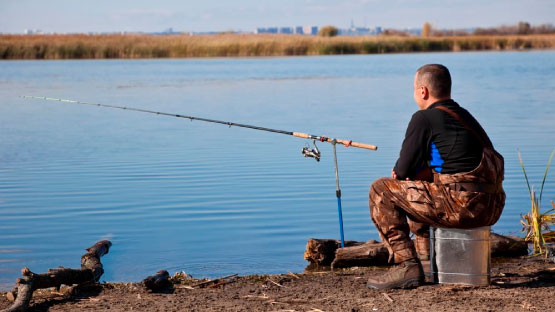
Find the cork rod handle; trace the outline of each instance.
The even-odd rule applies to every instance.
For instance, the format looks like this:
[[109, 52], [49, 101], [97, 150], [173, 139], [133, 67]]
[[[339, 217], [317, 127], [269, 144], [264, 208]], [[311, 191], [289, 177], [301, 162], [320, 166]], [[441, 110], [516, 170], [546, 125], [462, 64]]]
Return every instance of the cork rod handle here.
[[[348, 140], [339, 139], [336, 139], [336, 142], [344, 145], [348, 147], [350, 146], [354, 147], [367, 149], [372, 150], [377, 150], [377, 146], [369, 144], [357, 142], [353, 142]], [[297, 132], [293, 132], [293, 136], [301, 138], [305, 138], [307, 139], [311, 138], [311, 135], [304, 133]], [[326, 141], [330, 142], [334, 140], [330, 138], [326, 138]]]

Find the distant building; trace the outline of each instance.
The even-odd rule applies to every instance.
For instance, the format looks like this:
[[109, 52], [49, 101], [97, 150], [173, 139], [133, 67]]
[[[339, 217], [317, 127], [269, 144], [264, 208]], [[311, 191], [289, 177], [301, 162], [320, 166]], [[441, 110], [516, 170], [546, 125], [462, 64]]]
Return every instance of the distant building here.
[[42, 31], [38, 29], [33, 30], [31, 29], [25, 29], [24, 32], [24, 34], [28, 35], [37, 34], [42, 34]]
[[348, 29], [339, 29], [338, 33], [339, 35], [348, 36], [356, 36], [375, 35], [379, 35], [382, 31], [381, 27], [376, 27], [372, 28], [366, 27], [354, 27], [354, 26]]
[[278, 32], [278, 27], [269, 27], [267, 28], [256, 28], [254, 32], [256, 34], [277, 34]]
[[317, 35], [318, 31], [318, 26], [305, 26], [307, 27], [299, 26], [294, 27], [278, 27], [256, 28], [254, 31], [255, 34], [296, 34], [313, 35]]
[[318, 33], [318, 27], [316, 26], [307, 26], [303, 27], [303, 33], [306, 35], [317, 35]]
[[293, 32], [293, 28], [291, 27], [280, 27], [279, 29], [279, 33], [282, 34], [292, 34]]
[[413, 28], [409, 29], [405, 29], [406, 32], [412, 35], [420, 36], [422, 32], [423, 31], [419, 28]]
[[174, 34], [177, 32], [174, 32], [173, 28], [169, 27], [171, 28], [168, 28], [161, 33], [165, 34]]

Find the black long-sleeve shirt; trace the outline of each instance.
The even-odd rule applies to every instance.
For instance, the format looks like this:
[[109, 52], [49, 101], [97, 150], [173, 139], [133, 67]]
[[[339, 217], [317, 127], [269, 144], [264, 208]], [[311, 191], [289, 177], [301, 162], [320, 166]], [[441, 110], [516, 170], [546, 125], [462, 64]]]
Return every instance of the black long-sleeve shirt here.
[[448, 113], [434, 107], [440, 105], [445, 106], [460, 116], [474, 131], [480, 135], [486, 144], [491, 145], [491, 142], [478, 122], [469, 112], [450, 99], [434, 103], [425, 110], [420, 110], [414, 113], [408, 126], [399, 157], [394, 168], [398, 178], [403, 180], [406, 178], [413, 179], [426, 163], [437, 172], [450, 174], [470, 171], [477, 167], [481, 159], [483, 147], [481, 141], [476, 135]]

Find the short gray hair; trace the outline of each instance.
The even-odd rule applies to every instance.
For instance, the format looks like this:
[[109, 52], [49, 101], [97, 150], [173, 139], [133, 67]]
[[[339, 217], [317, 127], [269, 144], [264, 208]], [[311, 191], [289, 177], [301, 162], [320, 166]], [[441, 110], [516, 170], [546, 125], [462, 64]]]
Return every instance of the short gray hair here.
[[452, 83], [450, 74], [448, 69], [444, 65], [438, 64], [428, 64], [421, 67], [417, 70], [417, 84], [425, 86], [429, 89], [430, 95], [436, 98], [450, 97], [451, 93], [451, 87]]

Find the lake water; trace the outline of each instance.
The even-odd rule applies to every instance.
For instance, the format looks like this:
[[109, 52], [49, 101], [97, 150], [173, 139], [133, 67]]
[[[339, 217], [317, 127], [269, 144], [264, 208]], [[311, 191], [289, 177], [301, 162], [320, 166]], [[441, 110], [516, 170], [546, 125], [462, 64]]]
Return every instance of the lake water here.
[[[0, 67], [0, 287], [5, 290], [12, 286], [22, 266], [39, 273], [58, 266], [79, 267], [83, 250], [102, 238], [114, 242], [109, 254], [102, 258], [105, 269], [102, 281], [138, 281], [162, 268], [172, 273], [182, 270], [199, 278], [234, 274], [302, 272], [307, 263], [302, 256], [308, 238], [339, 238], [332, 146], [319, 143], [323, 156], [319, 163], [300, 154], [306, 140], [278, 134], [134, 112], [20, 98], [24, 95], [55, 97], [177, 113], [347, 139], [378, 145], [378, 152], [338, 146], [339, 173], [342, 192], [345, 239], [354, 240], [379, 239], [368, 213], [368, 188], [373, 180], [389, 174], [398, 154], [408, 121], [417, 108], [412, 99], [412, 81], [415, 70], [424, 63], [443, 63], [450, 68], [454, 82], [453, 98], [477, 116], [506, 162], [506, 207], [500, 220], [493, 228], [497, 233], [520, 234], [520, 215], [529, 209], [529, 197], [516, 152], [520, 148], [532, 183], [539, 187], [547, 159], [555, 144], [555, 51], [454, 53], [268, 58], [42, 61], [2, 61]], [[543, 197], [544, 210], [555, 197], [554, 167], [546, 182]]]

